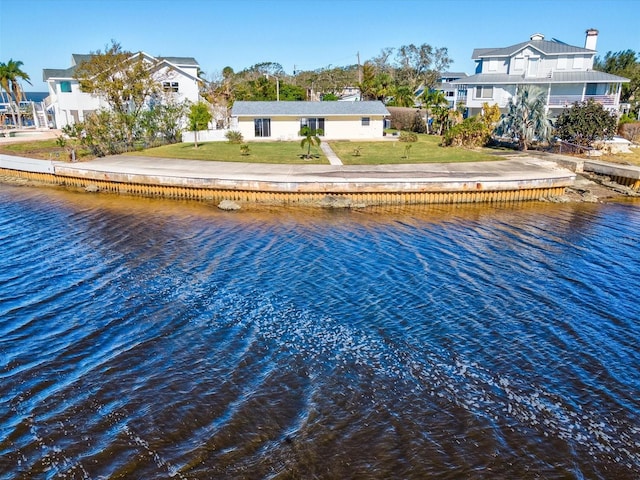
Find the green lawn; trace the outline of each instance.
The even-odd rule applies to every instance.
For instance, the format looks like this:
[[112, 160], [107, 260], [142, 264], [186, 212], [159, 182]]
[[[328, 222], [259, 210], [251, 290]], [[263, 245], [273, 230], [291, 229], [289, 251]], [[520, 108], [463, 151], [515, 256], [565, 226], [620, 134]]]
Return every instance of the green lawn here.
[[[396, 141], [361, 142], [357, 141], [330, 141], [329, 143], [332, 149], [345, 165], [393, 164], [412, 163], [446, 163], [467, 162], [488, 161], [499, 160], [500, 158], [482, 150], [469, 150], [460, 148], [440, 146], [441, 137], [433, 135], [418, 135], [418, 142], [412, 143], [407, 143]], [[406, 145], [411, 145], [408, 156], [404, 155]], [[360, 155], [355, 155], [355, 149], [360, 146]]]
[[225, 142], [209, 142], [200, 144], [196, 149], [193, 143], [182, 143], [163, 146], [137, 152], [130, 152], [131, 155], [201, 160], [233, 162], [268, 163], [291, 164], [328, 164], [328, 160], [319, 148], [312, 148], [311, 152], [320, 156], [309, 160], [300, 158], [301, 153], [306, 153], [306, 148], [302, 149], [299, 142], [255, 142], [249, 143], [249, 155], [241, 155], [240, 144], [232, 144]]
[[[371, 141], [328, 141], [329, 144], [344, 164], [351, 165], [415, 163], [447, 163], [497, 160], [501, 157], [491, 155], [488, 150], [469, 150], [458, 148], [440, 146], [440, 136], [418, 135], [418, 142], [410, 144], [391, 140]], [[250, 155], [241, 155], [240, 145], [223, 142], [210, 142], [200, 144], [196, 149], [192, 143], [183, 143], [168, 145], [130, 153], [130, 155], [235, 162], [294, 164], [327, 164], [328, 160], [319, 148], [312, 148], [312, 152], [319, 156], [310, 160], [301, 159], [300, 155], [307, 150], [301, 148], [299, 142], [249, 142]], [[55, 139], [5, 144], [0, 144], [0, 152], [10, 154], [44, 159], [65, 160], [68, 154], [56, 144]], [[87, 151], [79, 151], [79, 158], [90, 158]], [[405, 145], [411, 145], [408, 158], [405, 158]], [[360, 156], [354, 156], [355, 147], [360, 147]]]
[[[45, 140], [36, 140], [12, 143], [0, 144], [0, 152], [9, 155], [21, 156], [40, 159], [51, 160], [67, 160], [68, 154], [63, 147], [58, 146], [55, 139], [47, 139]], [[79, 156], [87, 156], [87, 151], [78, 152]]]

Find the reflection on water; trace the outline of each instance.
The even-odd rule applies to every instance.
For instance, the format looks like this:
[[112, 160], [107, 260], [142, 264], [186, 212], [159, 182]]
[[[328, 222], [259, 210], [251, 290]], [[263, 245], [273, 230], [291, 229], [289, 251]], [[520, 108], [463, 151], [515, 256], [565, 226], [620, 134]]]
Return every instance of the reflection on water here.
[[7, 478], [555, 478], [637, 478], [640, 474], [640, 328], [635, 299], [640, 286], [638, 255], [640, 205], [558, 205], [434, 206], [346, 211], [258, 208], [228, 213], [207, 205], [0, 186], [0, 478]]

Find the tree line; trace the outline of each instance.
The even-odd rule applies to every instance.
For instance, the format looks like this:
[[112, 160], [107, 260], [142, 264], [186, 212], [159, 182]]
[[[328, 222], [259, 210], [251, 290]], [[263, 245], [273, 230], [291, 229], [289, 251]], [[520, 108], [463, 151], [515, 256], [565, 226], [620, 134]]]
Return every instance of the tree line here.
[[[452, 112], [443, 94], [434, 88], [440, 76], [452, 63], [446, 48], [410, 44], [395, 48], [385, 48], [375, 57], [359, 65], [323, 68], [312, 71], [300, 71], [288, 76], [280, 64], [273, 62], [263, 62], [236, 72], [229, 66], [203, 83], [201, 94], [208, 102], [228, 117], [233, 102], [240, 100], [272, 100], [295, 101], [316, 99], [317, 94], [325, 101], [334, 100], [348, 87], [358, 87], [364, 100], [380, 100], [390, 107], [413, 107], [418, 99], [434, 123], [431, 133], [445, 134], [445, 144], [470, 143], [474, 144], [486, 137], [490, 121], [497, 113], [488, 106], [483, 119], [467, 119], [463, 122], [461, 112]], [[144, 145], [179, 141], [185, 117], [193, 116], [188, 123], [198, 129], [203, 125], [202, 108], [174, 101], [169, 93], [163, 91], [144, 57], [124, 50], [119, 43], [113, 41], [104, 51], [94, 52], [90, 59], [77, 67], [75, 75], [79, 82], [81, 90], [103, 98], [110, 107], [87, 117], [84, 122], [67, 127], [64, 133], [69, 145], [75, 141], [89, 147], [96, 156], [110, 154]], [[500, 121], [497, 132], [518, 139], [521, 148], [527, 148], [528, 138], [546, 138], [548, 119], [543, 118], [544, 106], [536, 94], [526, 89], [511, 103]], [[594, 68], [631, 79], [622, 86], [621, 101], [632, 104], [632, 110], [626, 120], [636, 119], [640, 96], [640, 61], [634, 51], [627, 50], [596, 57]], [[19, 105], [22, 95], [20, 81], [30, 82], [29, 76], [21, 70], [22, 62], [11, 60], [0, 64], [0, 85], [9, 102]], [[422, 133], [428, 128], [419, 114], [402, 128]], [[423, 94], [416, 100], [415, 92], [422, 87]], [[532, 118], [525, 119], [522, 112], [526, 110]], [[17, 107], [17, 125], [21, 124]]]

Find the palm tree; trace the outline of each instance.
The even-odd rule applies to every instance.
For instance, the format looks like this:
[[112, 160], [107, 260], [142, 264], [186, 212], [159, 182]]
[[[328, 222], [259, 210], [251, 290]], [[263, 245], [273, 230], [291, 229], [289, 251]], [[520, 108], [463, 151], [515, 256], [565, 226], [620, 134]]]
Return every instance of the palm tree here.
[[[6, 93], [6, 100], [9, 106], [12, 111], [11, 104], [11, 83], [7, 66], [4, 62], [0, 62], [0, 93]], [[15, 117], [14, 120], [15, 123]]]
[[396, 88], [396, 89], [392, 99], [389, 103], [390, 106], [405, 107], [413, 107], [415, 104], [415, 97], [413, 91], [407, 86], [400, 86]]
[[4, 62], [0, 62], [0, 85], [7, 95], [10, 104], [12, 95], [15, 103], [17, 114], [18, 126], [22, 126], [20, 111], [20, 103], [23, 98], [23, 92], [20, 84], [20, 80], [24, 80], [31, 85], [30, 78], [28, 74], [20, 69], [24, 62], [11, 59], [5, 64]]
[[515, 101], [511, 98], [507, 107], [508, 110], [504, 117], [500, 120], [496, 128], [496, 134], [509, 137], [517, 140], [520, 150], [526, 151], [534, 140], [549, 141], [552, 133], [552, 126], [546, 111], [546, 103], [545, 92], [536, 86], [526, 85], [517, 94]]
[[[437, 112], [441, 115], [438, 116], [442, 117], [442, 109], [439, 108], [447, 106], [446, 110], [448, 114], [448, 102], [443, 92], [438, 90], [425, 89], [421, 97], [423, 103], [427, 110], [428, 117], [431, 117], [432, 113]], [[427, 120], [428, 130], [431, 134], [431, 128]]]
[[305, 144], [307, 145], [307, 154], [302, 157], [308, 159], [312, 158], [310, 151], [312, 145], [320, 146], [322, 140], [318, 137], [324, 133], [321, 129], [315, 130], [311, 129], [310, 127], [305, 125], [300, 130], [299, 134], [304, 137], [301, 142], [301, 148], [304, 148]]

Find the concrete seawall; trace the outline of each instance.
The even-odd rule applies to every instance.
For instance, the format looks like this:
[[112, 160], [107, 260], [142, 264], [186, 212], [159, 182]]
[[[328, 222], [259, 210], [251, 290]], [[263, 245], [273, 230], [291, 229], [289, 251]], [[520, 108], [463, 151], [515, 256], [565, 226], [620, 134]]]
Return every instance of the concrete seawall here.
[[275, 165], [167, 159], [121, 155], [77, 163], [55, 162], [0, 155], [0, 174], [75, 188], [124, 194], [219, 201], [225, 200], [269, 204], [319, 204], [328, 198], [337, 197], [355, 204], [369, 205], [490, 202], [535, 200], [559, 196], [575, 182], [576, 174], [552, 161], [520, 156], [501, 161], [446, 164], [422, 164], [355, 166], [333, 165]]

